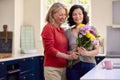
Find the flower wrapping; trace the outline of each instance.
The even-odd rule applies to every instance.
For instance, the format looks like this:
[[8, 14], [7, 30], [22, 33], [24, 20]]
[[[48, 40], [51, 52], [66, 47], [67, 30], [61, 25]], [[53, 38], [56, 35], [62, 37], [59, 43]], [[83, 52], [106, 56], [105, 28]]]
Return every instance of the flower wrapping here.
[[[92, 50], [92, 49], [94, 45], [98, 45], [99, 47], [99, 37], [100, 37], [97, 32], [93, 29], [92, 30], [91, 26], [86, 25], [82, 24], [80, 24], [76, 27], [80, 29], [79, 30], [76, 40], [76, 53], [77, 51], [78, 46], [79, 47], [83, 47], [87, 50]], [[79, 58], [78, 60], [72, 60], [68, 62], [68, 67], [71, 67], [78, 62], [79, 62]]]

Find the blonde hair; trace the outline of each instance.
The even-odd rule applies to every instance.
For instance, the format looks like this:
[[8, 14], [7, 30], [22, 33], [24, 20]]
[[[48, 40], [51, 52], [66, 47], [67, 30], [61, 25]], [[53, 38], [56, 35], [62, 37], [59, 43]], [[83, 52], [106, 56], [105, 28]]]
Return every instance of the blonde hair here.
[[52, 24], [54, 24], [54, 21], [53, 14], [58, 11], [62, 8], [66, 10], [66, 17], [68, 12], [66, 7], [62, 4], [58, 2], [56, 3], [54, 3], [49, 10], [46, 17], [46, 21]]

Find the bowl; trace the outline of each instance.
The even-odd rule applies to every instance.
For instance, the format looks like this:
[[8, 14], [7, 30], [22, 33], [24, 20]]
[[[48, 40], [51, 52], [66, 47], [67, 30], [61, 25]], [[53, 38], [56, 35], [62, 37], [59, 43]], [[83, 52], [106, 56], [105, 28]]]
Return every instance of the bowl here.
[[36, 53], [38, 51], [35, 49], [24, 49], [23, 52], [24, 53], [26, 54], [31, 53]]

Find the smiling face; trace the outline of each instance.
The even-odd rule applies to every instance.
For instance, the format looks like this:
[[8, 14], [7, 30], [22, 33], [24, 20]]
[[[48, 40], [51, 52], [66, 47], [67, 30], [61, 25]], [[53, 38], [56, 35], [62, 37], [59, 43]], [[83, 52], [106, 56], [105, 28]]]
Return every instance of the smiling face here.
[[67, 13], [66, 14], [66, 10], [62, 8], [61, 8], [53, 14], [53, 17], [56, 25], [60, 26], [61, 24], [65, 22]]
[[79, 8], [78, 8], [74, 10], [72, 14], [73, 21], [77, 24], [79, 24], [83, 22], [83, 13], [81, 9]]

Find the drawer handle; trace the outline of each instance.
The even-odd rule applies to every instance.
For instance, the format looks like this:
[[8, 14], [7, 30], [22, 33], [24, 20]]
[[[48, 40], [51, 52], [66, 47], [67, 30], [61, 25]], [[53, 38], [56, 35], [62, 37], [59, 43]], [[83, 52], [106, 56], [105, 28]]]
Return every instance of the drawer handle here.
[[8, 71], [8, 74], [12, 74], [18, 72], [20, 72], [20, 69], [18, 69], [14, 70]]

